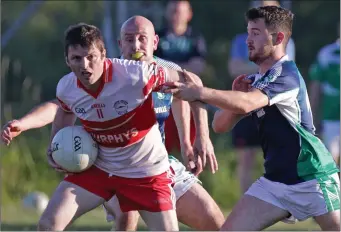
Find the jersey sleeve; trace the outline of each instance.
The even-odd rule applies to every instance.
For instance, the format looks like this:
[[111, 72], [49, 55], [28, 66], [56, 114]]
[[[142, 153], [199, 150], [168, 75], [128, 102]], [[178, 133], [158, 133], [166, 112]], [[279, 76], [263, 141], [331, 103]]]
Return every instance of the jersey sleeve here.
[[269, 99], [269, 105], [277, 104], [284, 105], [291, 105], [297, 98], [299, 90], [299, 80], [296, 76], [284, 75], [281, 74], [281, 67], [269, 70], [266, 74], [252, 84], [253, 87], [260, 90], [265, 94], [266, 94]]
[[148, 94], [152, 91], [160, 91], [160, 90], [165, 83], [170, 81], [169, 73], [167, 68], [159, 65], [156, 63], [150, 64], [146, 64], [145, 62], [145, 66], [143, 68], [143, 79], [144, 79], [146, 83], [144, 88], [144, 92], [146, 96]]
[[64, 98], [65, 88], [64, 81], [63, 79], [65, 78], [62, 78], [59, 82], [57, 86], [56, 95], [56, 97], [60, 104], [60, 107], [66, 112], [70, 113], [72, 112], [69, 106], [65, 103]]
[[113, 66], [114, 73], [125, 76], [131, 80], [133, 84], [140, 83], [142, 86], [144, 95], [148, 95], [156, 89], [160, 88], [165, 83], [169, 81], [168, 69], [161, 66], [156, 63], [150, 63], [141, 61], [127, 60], [114, 58], [112, 60], [114, 67]]

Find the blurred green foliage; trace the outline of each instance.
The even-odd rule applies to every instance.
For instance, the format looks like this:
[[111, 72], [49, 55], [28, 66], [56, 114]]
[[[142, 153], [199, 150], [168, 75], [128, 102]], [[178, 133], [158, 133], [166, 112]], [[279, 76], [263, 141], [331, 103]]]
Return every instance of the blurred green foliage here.
[[[59, 79], [68, 72], [63, 55], [63, 32], [70, 25], [81, 21], [93, 24], [101, 27], [103, 18], [103, 6], [101, 1], [46, 1], [36, 13], [30, 19], [26, 20], [20, 29], [2, 51], [1, 68], [1, 98], [2, 108], [1, 119], [2, 125], [8, 120], [19, 117], [41, 102], [54, 98], [56, 85]], [[62, 176], [49, 168], [46, 161], [45, 152], [49, 137], [49, 127], [37, 130], [26, 132], [13, 142], [10, 147], [1, 147], [1, 171], [2, 185], [1, 192], [3, 205], [18, 200], [29, 191], [39, 190], [51, 194]], [[206, 85], [218, 88], [230, 88], [231, 80], [227, 73], [226, 67], [231, 41], [236, 34], [244, 32], [246, 28], [243, 13], [248, 7], [248, 1], [192, 1], [194, 16], [192, 23], [193, 27], [201, 31], [206, 39], [208, 48], [208, 54], [207, 58], [208, 66], [203, 77]], [[294, 1], [292, 7], [295, 17], [293, 33], [293, 38], [296, 44], [296, 61], [304, 77], [306, 77], [309, 66], [314, 60], [319, 49], [324, 45], [336, 41], [340, 10], [339, 1]], [[211, 132], [220, 166], [218, 173], [213, 175], [208, 172], [203, 173], [201, 177], [205, 187], [217, 201], [221, 207], [231, 207], [240, 195], [236, 173], [236, 157], [230, 146], [230, 140], [229, 135], [216, 135]], [[28, 1], [1, 1], [1, 8], [2, 17], [1, 21], [2, 33], [6, 32], [14, 21], [29, 3]], [[259, 154], [255, 177], [262, 174], [262, 156]], [[112, 4], [113, 15], [115, 15], [115, 4]], [[136, 1], [129, 1], [129, 4], [136, 4]], [[116, 23], [114, 19], [113, 25], [117, 31]]]

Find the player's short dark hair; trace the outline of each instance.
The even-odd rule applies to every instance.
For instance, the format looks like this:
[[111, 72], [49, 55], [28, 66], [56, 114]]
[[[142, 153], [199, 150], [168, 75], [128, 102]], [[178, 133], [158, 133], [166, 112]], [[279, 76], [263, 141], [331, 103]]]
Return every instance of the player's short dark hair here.
[[71, 25], [65, 32], [64, 48], [65, 56], [69, 55], [68, 54], [68, 49], [70, 46], [74, 46], [79, 45], [82, 47], [89, 47], [95, 44], [100, 51], [103, 52], [105, 48], [104, 41], [100, 29], [95, 26], [84, 23], [77, 23], [79, 24]]
[[266, 27], [271, 31], [273, 32], [277, 32], [281, 31], [285, 33], [287, 37], [287, 39], [286, 44], [292, 33], [292, 27], [294, 15], [290, 10], [282, 8], [283, 7], [273, 6], [261, 6], [263, 7], [253, 8], [248, 10], [245, 15], [247, 23], [249, 21], [253, 21], [259, 19], [264, 19]]

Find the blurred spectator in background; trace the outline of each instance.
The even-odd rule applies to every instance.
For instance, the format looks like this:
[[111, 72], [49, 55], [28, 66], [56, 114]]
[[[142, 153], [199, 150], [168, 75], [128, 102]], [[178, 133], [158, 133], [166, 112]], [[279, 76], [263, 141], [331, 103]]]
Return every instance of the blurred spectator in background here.
[[[321, 132], [322, 139], [339, 166], [340, 160], [340, 152], [339, 148], [340, 138], [340, 39], [321, 48], [315, 61], [310, 68], [309, 75], [310, 81], [309, 96], [311, 104], [311, 108], [313, 113], [314, 123], [317, 128], [317, 133]], [[338, 26], [338, 36], [340, 37], [340, 23]]]
[[[234, 148], [236, 148], [238, 164], [238, 173], [241, 190], [244, 193], [249, 187], [253, 181], [252, 175], [254, 167], [255, 157], [257, 149], [260, 145], [257, 129], [250, 116], [247, 116], [240, 121], [235, 127], [232, 132], [232, 144]], [[248, 35], [247, 33], [237, 34], [232, 42], [230, 56], [228, 60], [228, 72], [233, 79], [242, 74], [248, 74], [257, 73], [258, 69], [256, 65], [248, 59], [248, 49], [246, 42]], [[251, 1], [250, 8], [272, 5], [280, 6], [279, 1], [269, 1], [271, 0], [261, 1], [257, 0], [255, 1]], [[286, 51], [290, 59], [295, 60], [295, 46], [293, 41], [290, 37], [286, 50]]]
[[[205, 69], [206, 61], [205, 63], [206, 44], [204, 39], [199, 32], [195, 31], [189, 24], [193, 15], [192, 9], [189, 1], [169, 1], [167, 5], [165, 17], [166, 17], [167, 25], [162, 29], [158, 33], [160, 39], [158, 47], [155, 53], [156, 56], [176, 63], [185, 69], [193, 72], [199, 74]], [[166, 142], [166, 148], [170, 151], [175, 150], [180, 151], [180, 143], [175, 123], [171, 113], [166, 121], [165, 125]], [[191, 119], [191, 139], [193, 143], [195, 136], [195, 129], [192, 117]]]

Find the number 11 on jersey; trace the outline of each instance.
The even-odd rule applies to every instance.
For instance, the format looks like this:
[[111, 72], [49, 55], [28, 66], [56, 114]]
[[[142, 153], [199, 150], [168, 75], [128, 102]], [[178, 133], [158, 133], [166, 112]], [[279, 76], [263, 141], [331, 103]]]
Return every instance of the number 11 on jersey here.
[[102, 109], [98, 108], [100, 109], [96, 109], [98, 117], [99, 118], [104, 118]]

